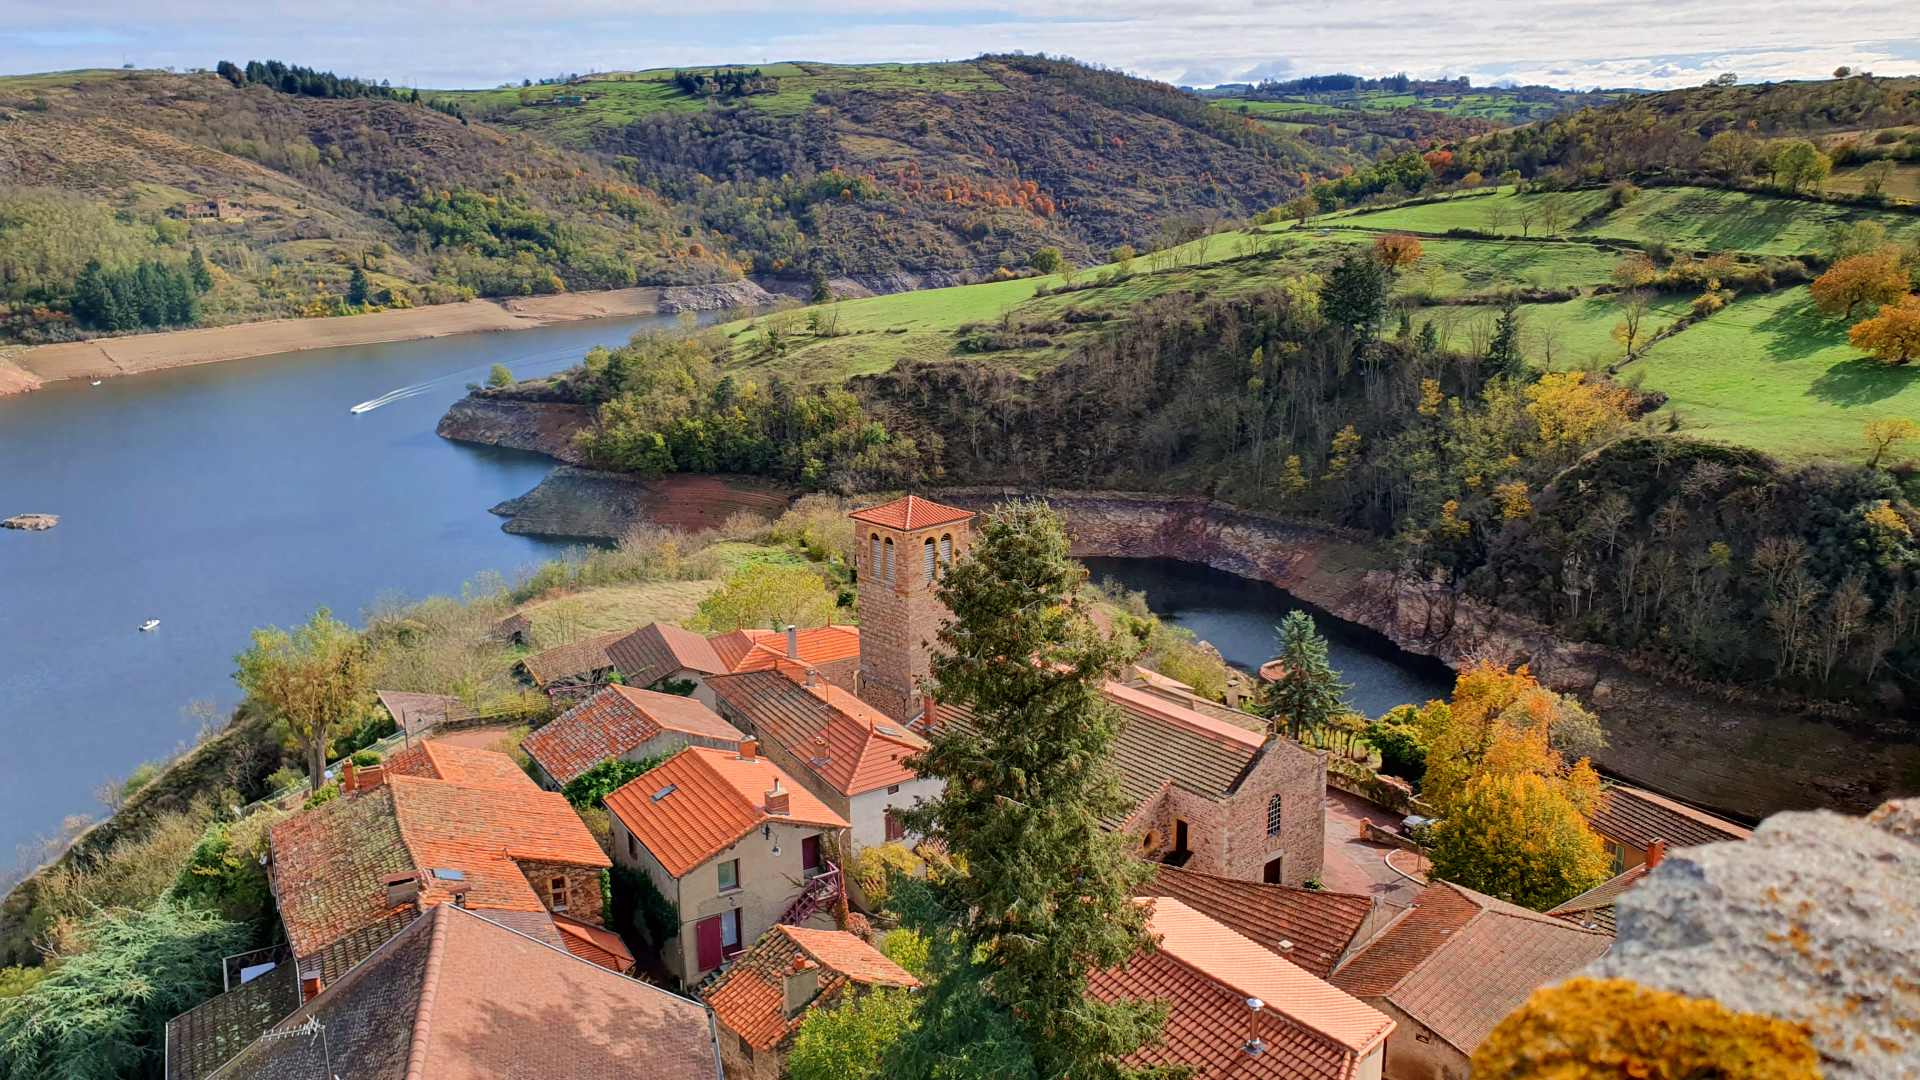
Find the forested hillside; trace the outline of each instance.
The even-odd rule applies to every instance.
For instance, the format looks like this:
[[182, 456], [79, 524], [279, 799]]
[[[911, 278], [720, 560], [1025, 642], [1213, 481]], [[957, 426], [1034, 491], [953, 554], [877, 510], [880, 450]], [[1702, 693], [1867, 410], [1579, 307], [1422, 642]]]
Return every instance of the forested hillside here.
[[380, 88], [298, 68], [252, 80], [238, 67], [230, 75], [100, 71], [0, 79], [0, 340], [58, 340], [98, 332], [329, 314], [466, 298], [728, 279], [741, 271], [685, 214], [588, 155], [467, 122]]

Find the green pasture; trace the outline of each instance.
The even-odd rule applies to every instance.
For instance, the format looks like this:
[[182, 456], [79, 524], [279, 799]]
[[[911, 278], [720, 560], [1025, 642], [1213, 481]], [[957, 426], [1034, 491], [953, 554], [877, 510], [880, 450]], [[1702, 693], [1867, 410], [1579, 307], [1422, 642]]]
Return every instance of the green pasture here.
[[1636, 242], [1658, 241], [1688, 249], [1741, 252], [1760, 255], [1795, 256], [1819, 248], [1830, 228], [1863, 220], [1879, 221], [1895, 241], [1920, 237], [1920, 217], [1896, 213], [1730, 190], [1676, 187], [1651, 189], [1585, 231], [1594, 235]]

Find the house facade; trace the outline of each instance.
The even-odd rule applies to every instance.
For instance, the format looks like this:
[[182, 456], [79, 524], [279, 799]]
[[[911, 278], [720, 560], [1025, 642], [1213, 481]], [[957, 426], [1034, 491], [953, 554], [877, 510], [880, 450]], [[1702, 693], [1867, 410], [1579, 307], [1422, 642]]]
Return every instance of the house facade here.
[[720, 1053], [728, 1080], [782, 1080], [786, 1075], [786, 1062], [797, 1030], [810, 1011], [840, 1006], [873, 989], [917, 989], [919, 981], [861, 938], [849, 932], [780, 925], [771, 929], [703, 992], [718, 1027]]
[[829, 854], [843, 845], [847, 822], [760, 753], [754, 740], [747, 739], [731, 752], [691, 746], [608, 796], [615, 864], [643, 873], [679, 913], [679, 933], [661, 945], [664, 964], [683, 984], [692, 985], [724, 966], [769, 928], [782, 922], [830, 924], [843, 876]]
[[1609, 784], [1588, 818], [1589, 826], [1603, 839], [1617, 874], [1658, 859], [1659, 853], [1678, 848], [1750, 839], [1752, 830], [1650, 791], [1620, 784]]

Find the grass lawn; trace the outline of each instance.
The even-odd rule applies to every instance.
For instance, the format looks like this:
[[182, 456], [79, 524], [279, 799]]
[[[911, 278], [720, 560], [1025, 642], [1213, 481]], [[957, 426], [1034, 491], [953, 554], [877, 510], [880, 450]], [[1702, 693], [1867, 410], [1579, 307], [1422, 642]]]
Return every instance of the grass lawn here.
[[521, 610], [533, 622], [533, 641], [559, 644], [596, 634], [640, 626], [653, 621], [685, 622], [704, 598], [720, 585], [719, 579], [708, 580], [652, 582], [595, 587], [537, 602]]
[[1454, 240], [1434, 238], [1422, 240], [1423, 259], [1414, 267], [1401, 275], [1400, 289], [1435, 296], [1450, 296], [1488, 292], [1511, 287], [1558, 288], [1599, 284], [1608, 280], [1618, 256], [1585, 244]]
[[1662, 188], [1645, 191], [1638, 199], [1587, 230], [1595, 235], [1638, 242], [1656, 240], [1688, 248], [1787, 256], [1799, 255], [1819, 247], [1829, 227], [1860, 220], [1877, 220], [1886, 227], [1890, 240], [1906, 240], [1920, 235], [1920, 218], [1904, 215], [1743, 192], [1700, 188]]
[[1723, 312], [1657, 345], [1622, 374], [1641, 373], [1645, 387], [1669, 394], [1668, 410], [1678, 411], [1687, 432], [1751, 446], [1792, 461], [1823, 457], [1862, 461], [1865, 451], [1860, 429], [1868, 420], [1899, 416], [1920, 419], [1920, 366], [1892, 367], [1866, 357], [1847, 346], [1843, 326], [1817, 314], [1804, 287], [1738, 301]]
[[[1510, 188], [1491, 193], [1465, 193], [1441, 202], [1358, 212], [1340, 216], [1337, 223], [1373, 229], [1439, 234], [1455, 227], [1509, 235], [1545, 235], [1545, 231], [1538, 218], [1539, 208], [1550, 199], [1565, 208], [1559, 225], [1563, 230], [1604, 204], [1607, 193], [1597, 190], [1551, 193], [1515, 194]], [[1535, 215], [1524, 229], [1519, 218], [1523, 212]]]

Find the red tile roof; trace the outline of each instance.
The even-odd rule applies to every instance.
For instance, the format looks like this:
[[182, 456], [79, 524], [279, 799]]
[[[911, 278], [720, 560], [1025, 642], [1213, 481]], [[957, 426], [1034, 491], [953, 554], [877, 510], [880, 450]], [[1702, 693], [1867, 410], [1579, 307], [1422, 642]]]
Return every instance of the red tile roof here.
[[590, 674], [611, 668], [615, 666], [607, 651], [610, 645], [628, 635], [631, 631], [613, 631], [527, 656], [521, 661], [521, 665], [537, 686], [544, 686], [561, 679]]
[[909, 531], [967, 520], [973, 517], [973, 512], [941, 504], [915, 496], [909, 495], [889, 503], [854, 511], [849, 516], [855, 520], [892, 529]]
[[381, 690], [375, 692], [376, 698], [388, 711], [400, 728], [413, 733], [447, 721], [469, 719], [476, 715], [458, 697], [448, 695]]
[[827, 626], [796, 630], [796, 657], [789, 657], [785, 631], [761, 630], [742, 630], [713, 639], [716, 651], [732, 673], [772, 669], [795, 660], [801, 664], [818, 666], [859, 657], [860, 638], [858, 627], [831, 624]]
[[802, 956], [818, 965], [818, 990], [811, 1004], [832, 1000], [850, 984], [866, 987], [918, 987], [918, 980], [862, 939], [848, 932], [777, 925], [766, 933], [703, 993], [718, 1023], [762, 1053], [782, 1043], [796, 1030], [806, 1015], [805, 1008], [789, 1019], [785, 1014], [785, 977]]
[[850, 796], [918, 778], [903, 762], [926, 747], [926, 740], [852, 694], [821, 679], [806, 687], [804, 670], [783, 662], [778, 670], [712, 678], [708, 684], [723, 705], [745, 719], [758, 736], [778, 744], [834, 790]]
[[1656, 840], [1664, 840], [1670, 848], [1676, 848], [1750, 839], [1751, 830], [1652, 792], [1623, 785], [1609, 785], [1599, 806], [1589, 815], [1589, 824], [1604, 837], [1644, 851]]
[[1470, 1054], [1489, 1031], [1539, 987], [1565, 978], [1599, 958], [1613, 944], [1611, 935], [1579, 928], [1571, 923], [1512, 905], [1448, 882], [1434, 882], [1420, 893], [1413, 907], [1334, 973], [1333, 983], [1358, 997], [1383, 998], [1424, 1025], [1462, 1053]]
[[737, 743], [744, 735], [696, 699], [613, 684], [600, 690], [524, 739], [521, 747], [561, 786], [603, 761], [626, 754], [666, 731]]
[[1156, 864], [1154, 877], [1136, 889], [1136, 895], [1174, 898], [1325, 980], [1374, 909], [1373, 897], [1230, 879]]
[[385, 762], [388, 775], [402, 775], [441, 780], [473, 787], [500, 787], [538, 791], [538, 786], [510, 757], [498, 752], [441, 741], [429, 740], [409, 747], [395, 754]]
[[[561, 794], [541, 791], [522, 774], [512, 781], [505, 771], [520, 772], [504, 754], [427, 742], [394, 759], [404, 768], [443, 769], [460, 779], [436, 779], [416, 773], [393, 773], [382, 787], [333, 800], [281, 822], [270, 830], [275, 895], [290, 944], [298, 958], [316, 954], [344, 936], [414, 905], [388, 905], [386, 881], [411, 874], [421, 881], [419, 907], [447, 903], [463, 885], [469, 907], [543, 915], [546, 910], [517, 864], [519, 860], [603, 868], [611, 863]], [[434, 873], [456, 871], [459, 878]]]
[[[1158, 950], [1137, 956], [1123, 968], [1092, 973], [1088, 990], [1100, 1000], [1167, 1000], [1171, 1008], [1161, 1043], [1135, 1054], [1137, 1064], [1184, 1064], [1197, 1069], [1198, 1076], [1298, 1080], [1348, 1080], [1362, 1060], [1377, 1052], [1394, 1027], [1392, 1019], [1171, 897], [1151, 900], [1149, 928], [1158, 940]], [[1251, 1035], [1264, 1043], [1261, 1055], [1248, 1054], [1246, 1044]], [[1263, 1002], [1257, 1018], [1248, 1010], [1250, 997]]]
[[[621, 975], [499, 925], [479, 914], [447, 905], [423, 917], [228, 1063], [216, 1076], [252, 1080], [307, 1080], [335, 1071], [369, 1080], [479, 1080], [506, 1077], [598, 1077], [721, 1078], [710, 1013], [700, 1004]], [[283, 1036], [318, 1020], [327, 1039]]]
[[635, 967], [635, 958], [621, 937], [612, 930], [561, 914], [552, 916], [554, 926], [567, 949], [574, 955], [624, 975]]
[[682, 670], [705, 674], [715, 674], [728, 670], [707, 639], [699, 634], [670, 623], [654, 622], [618, 637], [606, 647], [607, 657], [631, 686], [649, 686]]
[[1615, 908], [1618, 897], [1631, 889], [1647, 874], [1648, 866], [1640, 864], [1550, 910], [1547, 914], [1589, 929], [1595, 929], [1611, 934], [1616, 933]]
[[[605, 804], [674, 878], [682, 877], [763, 824], [771, 821], [845, 829], [849, 824], [763, 756], [743, 761], [736, 752], [691, 746], [607, 796]], [[766, 793], [777, 784], [789, 794], [789, 815], [769, 815], [765, 808]]]

